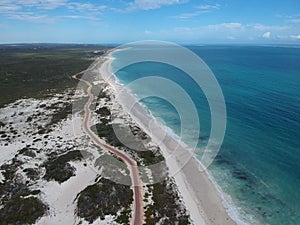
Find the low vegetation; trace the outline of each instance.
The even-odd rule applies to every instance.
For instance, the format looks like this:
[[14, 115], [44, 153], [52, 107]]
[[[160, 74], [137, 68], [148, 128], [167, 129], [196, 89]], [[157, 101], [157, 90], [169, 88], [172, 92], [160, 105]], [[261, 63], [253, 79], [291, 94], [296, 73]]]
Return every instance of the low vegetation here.
[[43, 177], [47, 180], [54, 180], [60, 183], [61, 183], [67, 180], [71, 177], [75, 175], [75, 168], [69, 164], [70, 161], [81, 160], [83, 159], [83, 155], [81, 151], [77, 150], [73, 150], [75, 151], [71, 151], [59, 156], [55, 156], [44, 163], [44, 165], [46, 169], [46, 173]]
[[111, 215], [117, 217], [118, 222], [122, 224], [128, 224], [129, 218], [130, 212], [131, 214], [130, 205], [133, 200], [133, 193], [129, 186], [118, 184], [104, 178], [101, 178], [96, 184], [91, 185], [86, 188], [79, 194], [77, 202], [77, 215], [82, 218], [91, 223], [100, 217], [101, 220], [104, 220], [106, 215]]
[[[126, 127], [126, 125], [122, 124], [117, 124], [111, 125], [111, 114], [110, 110], [106, 107], [102, 107], [94, 112], [100, 115], [100, 123], [95, 125], [91, 128], [94, 132], [98, 134], [98, 136], [105, 139], [110, 145], [121, 148], [128, 152], [136, 154], [138, 156], [137, 160], [139, 165], [142, 163], [138, 162], [141, 160], [143, 165], [147, 166], [155, 164], [164, 160], [164, 158], [160, 153], [159, 149], [154, 152], [144, 147], [142, 140], [149, 139], [148, 135], [139, 128], [135, 126], [130, 126]], [[119, 139], [116, 134], [114, 128], [120, 130], [120, 134], [122, 134], [124, 139], [133, 143], [139, 148], [138, 151], [133, 150], [124, 145]]]
[[46, 205], [36, 197], [33, 196], [40, 194], [40, 190], [30, 190], [25, 183], [20, 180], [17, 174], [17, 171], [22, 163], [15, 156], [11, 163], [1, 165], [0, 169], [4, 171], [3, 174], [5, 179], [4, 182], [0, 183], [0, 205], [2, 206], [0, 209], [0, 225], [8, 225], [13, 224], [17, 225], [30, 224], [34, 224], [38, 218], [44, 215], [46, 211]]
[[3, 208], [0, 209], [0, 225], [10, 225], [12, 224], [17, 225], [30, 224], [34, 224], [36, 220], [44, 214], [45, 210], [45, 206], [40, 200], [35, 197], [28, 197], [26, 198], [18, 196], [12, 198], [5, 204]]
[[[13, 46], [7, 45], [0, 45], [0, 108], [5, 104], [7, 104], [24, 97], [29, 97], [40, 98], [55, 93], [63, 91], [68, 88], [73, 88], [77, 86], [78, 81], [72, 79], [72, 75], [84, 70], [89, 67], [96, 55], [94, 51], [99, 49], [103, 50], [107, 50], [107, 47], [96, 45], [71, 45], [37, 44], [24, 44], [22, 45]], [[98, 52], [97, 55], [103, 54], [103, 52]]]
[[146, 224], [158, 224], [167, 225], [171, 224], [184, 225], [190, 224], [189, 217], [184, 207], [180, 202], [180, 197], [179, 199], [178, 193], [175, 188], [174, 182], [169, 178], [168, 178], [163, 181], [159, 183], [156, 183], [152, 185], [148, 185], [148, 187], [152, 192], [152, 196], [153, 204], [148, 205], [145, 212], [146, 220], [145, 219]]

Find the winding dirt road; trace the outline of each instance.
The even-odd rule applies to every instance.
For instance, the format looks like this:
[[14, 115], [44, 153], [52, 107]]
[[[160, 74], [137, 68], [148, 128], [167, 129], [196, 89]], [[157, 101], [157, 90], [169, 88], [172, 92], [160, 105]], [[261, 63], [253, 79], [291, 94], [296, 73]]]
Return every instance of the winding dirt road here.
[[87, 91], [89, 98], [84, 107], [84, 111], [83, 126], [84, 131], [96, 145], [122, 159], [126, 164], [129, 170], [133, 189], [133, 213], [131, 221], [131, 225], [142, 225], [144, 220], [144, 209], [141, 180], [139, 172], [136, 161], [122, 151], [115, 148], [109, 145], [102, 140], [90, 129], [90, 125], [91, 115], [90, 107], [95, 97], [92, 92], [92, 84], [84, 79], [77, 78], [76, 76], [92, 70], [101, 63], [100, 61], [92, 67], [86, 70], [76, 74], [72, 77], [83, 82], [88, 86]]

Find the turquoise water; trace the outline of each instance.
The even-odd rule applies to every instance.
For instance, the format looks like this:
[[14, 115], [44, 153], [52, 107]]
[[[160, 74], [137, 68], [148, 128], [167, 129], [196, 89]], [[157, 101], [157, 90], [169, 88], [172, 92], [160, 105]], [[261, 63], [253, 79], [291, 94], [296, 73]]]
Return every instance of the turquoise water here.
[[[300, 224], [300, 85], [300, 48], [292, 47], [222, 46], [203, 46], [189, 48], [202, 58], [211, 69], [219, 82], [225, 98], [227, 110], [227, 127], [224, 142], [218, 154], [209, 170], [223, 191], [230, 195], [242, 218], [249, 222], [256, 221], [260, 224]], [[190, 78], [180, 70], [164, 64], [149, 62], [142, 62], [124, 68], [115, 74], [123, 84], [127, 84], [139, 78], [155, 74], [172, 80], [182, 86], [192, 98], [197, 108], [201, 124], [201, 136], [195, 136], [195, 132], [191, 129], [189, 134], [182, 138], [187, 144], [192, 140], [198, 139], [199, 152], [194, 153], [200, 158], [201, 154], [201, 147], [205, 146], [210, 133], [210, 112], [205, 96]], [[176, 109], [164, 100], [152, 97], [148, 97], [141, 101], [150, 111], [157, 118], [179, 135], [181, 123]], [[114, 53], [115, 60], [113, 66], [118, 64], [127, 57], [126, 50]], [[138, 95], [145, 87], [132, 87], [132, 92]]]

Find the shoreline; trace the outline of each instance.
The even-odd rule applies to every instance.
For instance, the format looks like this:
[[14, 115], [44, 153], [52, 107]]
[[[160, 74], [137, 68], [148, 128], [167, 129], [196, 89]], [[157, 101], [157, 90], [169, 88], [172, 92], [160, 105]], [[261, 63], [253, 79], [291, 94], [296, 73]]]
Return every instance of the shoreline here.
[[[118, 49], [113, 51], [109, 51], [99, 69], [102, 78], [111, 86], [115, 93], [122, 92], [122, 96], [118, 96], [118, 101], [123, 108], [132, 118], [151, 138], [161, 149], [167, 165], [170, 171], [170, 175], [174, 177], [179, 192], [183, 199], [185, 205], [190, 214], [192, 222], [197, 225], [208, 224], [220, 224], [228, 225], [237, 224], [237, 222], [242, 223], [235, 212], [229, 211], [230, 208], [227, 205], [224, 198], [222, 198], [222, 193], [208, 171], [201, 171], [199, 162], [190, 153], [186, 148], [181, 145], [151, 117], [145, 108], [140, 104], [137, 105], [137, 109], [132, 110], [129, 106], [133, 106], [135, 99], [133, 95], [127, 91], [124, 92], [124, 88], [111, 71], [111, 64], [114, 59], [111, 54], [116, 51], [121, 51]], [[165, 137], [162, 142], [160, 137]], [[151, 129], [147, 126], [151, 123]], [[236, 221], [235, 222], [232, 218], [233, 216]], [[175, 151], [170, 150], [175, 148]]]

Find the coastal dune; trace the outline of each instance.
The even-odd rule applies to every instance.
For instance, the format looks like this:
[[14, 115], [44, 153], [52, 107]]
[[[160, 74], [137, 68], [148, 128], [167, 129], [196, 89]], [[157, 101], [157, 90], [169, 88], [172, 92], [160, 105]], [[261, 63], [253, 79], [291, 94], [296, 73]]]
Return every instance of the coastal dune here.
[[[230, 225], [237, 224], [229, 215], [220, 194], [209, 177], [207, 172], [200, 168], [201, 165], [194, 159], [192, 154], [176, 140], [169, 135], [158, 122], [153, 119], [142, 105], [136, 103], [135, 98], [118, 83], [115, 76], [110, 69], [113, 58], [110, 53], [99, 67], [99, 79], [102, 79], [108, 82], [114, 92], [118, 97], [117, 99], [124, 109], [139, 125], [151, 138], [160, 148], [166, 160], [166, 163], [170, 171], [170, 175], [174, 177], [180, 193], [194, 224], [198, 225], [211, 224]], [[122, 94], [118, 95], [121, 92]]]

